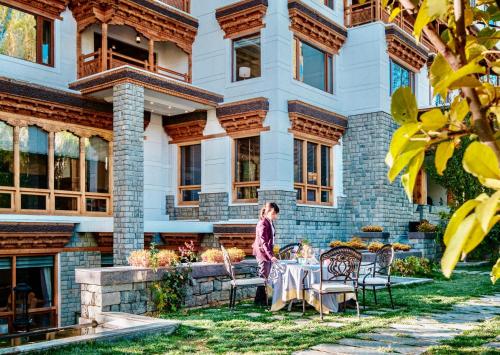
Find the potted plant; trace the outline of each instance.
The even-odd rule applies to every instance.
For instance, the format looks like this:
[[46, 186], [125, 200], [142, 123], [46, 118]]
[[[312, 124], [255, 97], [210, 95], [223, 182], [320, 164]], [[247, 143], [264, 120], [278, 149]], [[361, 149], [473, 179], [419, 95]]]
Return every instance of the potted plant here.
[[366, 225], [361, 228], [361, 232], [357, 233], [356, 236], [366, 243], [370, 243], [374, 241], [379, 241], [383, 243], [387, 243], [389, 239], [390, 233], [383, 231], [383, 227], [378, 225]]

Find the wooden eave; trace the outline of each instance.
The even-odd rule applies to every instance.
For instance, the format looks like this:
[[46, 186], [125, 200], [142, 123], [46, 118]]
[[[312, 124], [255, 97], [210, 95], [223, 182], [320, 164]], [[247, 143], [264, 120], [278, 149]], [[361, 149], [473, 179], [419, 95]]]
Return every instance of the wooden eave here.
[[385, 32], [389, 56], [393, 59], [399, 62], [403, 62], [404, 65], [416, 72], [419, 72], [423, 66], [427, 63], [429, 55], [427, 50], [421, 45], [417, 43], [404, 32], [395, 26], [391, 26], [386, 28]]
[[39, 223], [18, 223], [2, 222], [0, 225], [0, 250], [4, 251], [9, 250], [13, 250], [21, 252], [27, 249], [61, 249], [69, 242], [74, 230], [74, 224], [61, 224]]
[[62, 19], [61, 13], [64, 12], [70, 0], [0, 0], [0, 4], [11, 6], [19, 9], [24, 10], [33, 14], [41, 15], [48, 18], [53, 19]]
[[244, 0], [216, 9], [216, 18], [221, 28], [225, 34], [224, 38], [234, 38], [257, 32], [265, 27], [264, 18], [268, 5], [268, 0]]
[[196, 36], [198, 27], [198, 21], [194, 18], [186, 13], [158, 1], [150, 0], [71, 0], [69, 5], [77, 22], [77, 29], [80, 32], [90, 25], [98, 22], [119, 25], [126, 25], [131, 27], [146, 37], [156, 41], [169, 41], [174, 43], [188, 53], [192, 53], [192, 45]]
[[224, 100], [222, 96], [214, 93], [174, 79], [170, 79], [158, 74], [150, 72], [130, 66], [124, 66], [112, 69], [86, 77], [80, 79], [74, 82], [69, 85], [70, 89], [79, 91], [83, 94], [89, 94], [109, 89], [116, 85], [124, 83], [133, 83], [154, 91], [195, 102], [201, 104], [214, 107]]
[[347, 29], [309, 7], [299, 0], [289, 0], [288, 5], [289, 15], [291, 23], [290, 28], [296, 36], [330, 53], [335, 54], [338, 52], [347, 38]]
[[260, 97], [252, 99], [245, 100], [219, 105], [216, 112], [219, 122], [229, 135], [234, 136], [251, 132], [255, 132], [256, 133], [266, 129], [263, 124], [269, 109], [269, 103], [267, 98]]
[[[113, 233], [111, 232], [98, 232], [93, 234], [99, 247], [101, 251], [102, 252], [112, 252], [113, 246]], [[144, 233], [144, 244], [145, 248], [148, 248], [151, 244], [151, 243], [154, 233]]]
[[342, 137], [347, 127], [347, 118], [334, 112], [323, 109], [297, 100], [288, 101], [288, 109], [291, 126], [290, 131], [295, 135], [325, 141], [325, 143], [333, 144], [337, 144], [339, 139]]
[[4, 113], [9, 113], [26, 116], [32, 118], [33, 120], [40, 119], [112, 131], [112, 105], [103, 101], [96, 100], [84, 97], [64, 91], [52, 89], [42, 86], [10, 79], [4, 77], [0, 77], [0, 111]]
[[163, 116], [162, 121], [164, 129], [167, 134], [171, 139], [171, 143], [179, 143], [193, 141], [198, 141], [203, 139], [203, 133], [207, 120], [207, 115], [206, 111], [196, 111], [194, 112], [172, 116]]

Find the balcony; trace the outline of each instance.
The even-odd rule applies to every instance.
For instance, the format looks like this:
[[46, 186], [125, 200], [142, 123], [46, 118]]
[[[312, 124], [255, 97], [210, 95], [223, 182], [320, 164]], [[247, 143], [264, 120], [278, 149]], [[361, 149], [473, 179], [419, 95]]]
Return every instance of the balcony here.
[[182, 11], [189, 13], [190, 11], [190, 0], [159, 0], [162, 2], [168, 5], [176, 8]]
[[[389, 22], [390, 13], [382, 7], [380, 0], [372, 0], [361, 4], [357, 3], [346, 7], [345, 12], [345, 18], [344, 18], [346, 27], [353, 27], [373, 22], [380, 21], [387, 23], [393, 23], [409, 34], [412, 35], [414, 27], [412, 22], [402, 11], [393, 21]], [[421, 44], [428, 48], [432, 52], [437, 52], [429, 40], [424, 34], [421, 38]]]
[[107, 50], [107, 55], [104, 60], [106, 64], [105, 69], [104, 68], [101, 48], [100, 47], [97, 51], [87, 54], [80, 55], [78, 63], [78, 77], [81, 78], [105, 71], [106, 70], [128, 65], [160, 74], [168, 78], [179, 80], [185, 82], [190, 82], [190, 77], [188, 73], [181, 73], [161, 66], [154, 63], [150, 65], [149, 60], [141, 60], [122, 54], [111, 49]]

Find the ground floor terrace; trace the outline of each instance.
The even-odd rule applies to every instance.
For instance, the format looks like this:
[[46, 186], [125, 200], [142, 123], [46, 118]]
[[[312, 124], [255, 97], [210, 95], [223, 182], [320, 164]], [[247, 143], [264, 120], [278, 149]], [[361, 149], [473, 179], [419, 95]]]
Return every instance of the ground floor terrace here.
[[479, 269], [457, 270], [450, 280], [444, 279], [438, 272], [434, 273], [432, 283], [396, 287], [393, 291], [396, 309], [391, 309], [387, 292], [381, 290], [378, 295], [378, 305], [369, 297], [366, 310], [362, 311], [361, 319], [355, 316], [355, 310], [348, 308], [346, 312], [326, 315], [324, 321], [320, 321], [318, 313], [311, 308], [302, 316], [301, 307], [272, 312], [247, 302], [237, 303], [235, 311], [230, 311], [226, 305], [193, 310], [182, 310], [176, 313], [163, 313], [156, 316], [178, 322], [178, 329], [171, 335], [160, 334], [132, 337], [120, 340], [83, 344], [45, 351], [51, 354], [80, 354], [84, 353], [101, 354], [119, 353], [148, 354], [226, 353], [303, 354], [376, 354], [394, 353], [415, 354], [494, 354], [498, 352], [500, 322], [499, 287], [491, 284], [489, 276], [490, 266]]

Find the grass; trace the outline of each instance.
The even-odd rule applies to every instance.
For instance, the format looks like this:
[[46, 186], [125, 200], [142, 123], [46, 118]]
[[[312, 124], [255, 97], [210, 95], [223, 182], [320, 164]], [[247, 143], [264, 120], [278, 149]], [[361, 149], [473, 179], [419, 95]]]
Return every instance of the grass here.
[[[471, 298], [500, 291], [500, 286], [493, 286], [486, 275], [457, 275], [450, 280], [438, 279], [429, 284], [395, 288], [393, 292], [397, 309], [378, 316], [373, 316], [357, 320], [353, 312], [325, 316], [325, 323], [320, 322], [314, 309], [308, 310], [305, 317], [310, 322], [296, 323], [300, 316], [286, 311], [271, 313], [250, 304], [238, 304], [235, 312], [231, 313], [224, 307], [185, 311], [174, 314], [163, 315], [164, 318], [181, 320], [182, 324], [172, 336], [164, 336], [160, 334], [112, 342], [91, 343], [49, 351], [52, 354], [174, 354], [197, 353], [209, 354], [216, 353], [252, 353], [287, 354], [323, 343], [333, 343], [342, 338], [353, 337], [396, 321], [428, 313], [445, 312], [455, 304]], [[451, 341], [440, 347], [436, 347], [433, 354], [453, 353], [453, 348], [460, 348], [462, 343], [474, 348], [484, 343], [475, 340], [475, 333], [465, 333], [462, 338]], [[379, 291], [377, 295], [379, 300], [379, 307], [374, 307], [371, 292], [367, 292], [367, 300], [371, 310], [390, 307], [389, 299], [386, 291]], [[327, 327], [326, 322], [345, 322], [345, 326], [338, 328]], [[498, 320], [494, 320], [485, 329], [498, 328]], [[283, 319], [272, 318], [276, 315], [282, 316]], [[485, 343], [491, 338], [482, 337]], [[250, 317], [248, 313], [255, 313], [255, 317]]]

